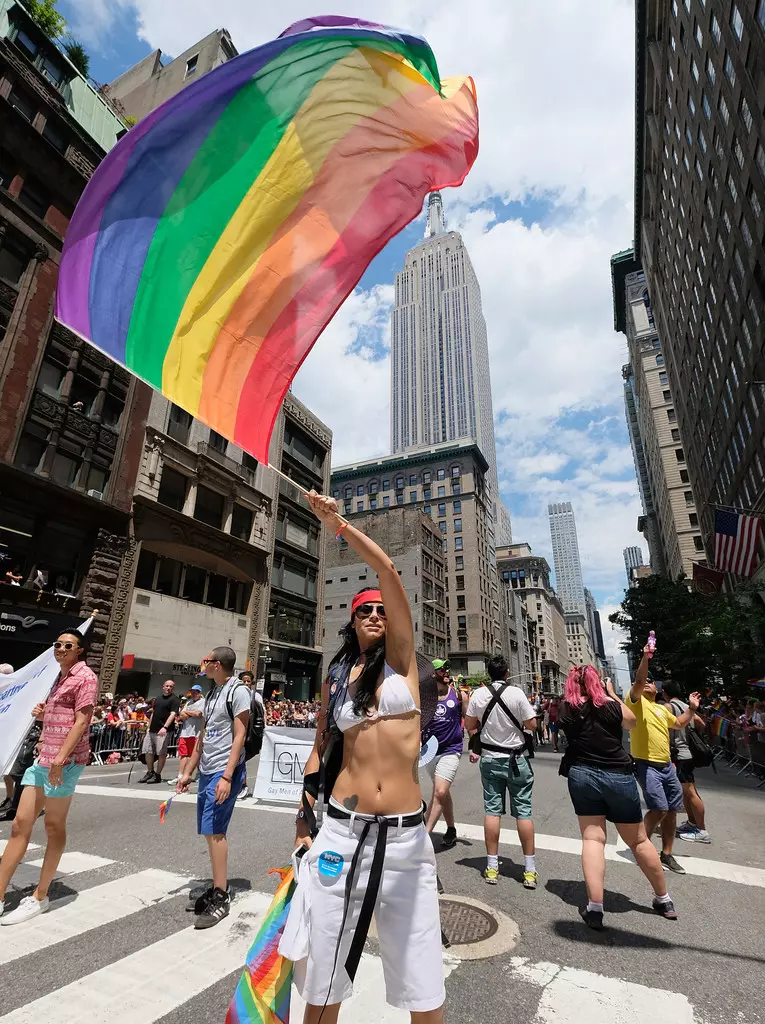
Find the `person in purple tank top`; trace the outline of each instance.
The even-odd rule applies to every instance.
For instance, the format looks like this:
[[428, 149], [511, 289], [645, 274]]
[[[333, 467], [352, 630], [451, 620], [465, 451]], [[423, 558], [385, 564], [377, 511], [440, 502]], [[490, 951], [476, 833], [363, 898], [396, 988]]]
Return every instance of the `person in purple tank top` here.
[[447, 827], [441, 843], [442, 848], [449, 849], [455, 846], [457, 841], [453, 803], [450, 788], [456, 776], [463, 749], [463, 728], [462, 721], [467, 708], [467, 698], [451, 684], [448, 661], [437, 659], [433, 661], [439, 696], [435, 714], [422, 736], [424, 763], [433, 782], [433, 792], [427, 815], [427, 831], [431, 833], [443, 812]]

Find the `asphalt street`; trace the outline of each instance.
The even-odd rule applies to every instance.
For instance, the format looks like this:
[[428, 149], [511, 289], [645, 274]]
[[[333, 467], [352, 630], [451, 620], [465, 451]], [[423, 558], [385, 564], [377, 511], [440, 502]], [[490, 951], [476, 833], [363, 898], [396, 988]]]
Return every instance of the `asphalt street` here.
[[[751, 779], [737, 778], [727, 766], [697, 773], [714, 844], [708, 847], [676, 841], [676, 853], [690, 873], [668, 880], [681, 919], [667, 923], [651, 912], [648, 884], [612, 835], [609, 840], [605, 906], [608, 929], [599, 934], [585, 929], [576, 910], [585, 900], [578, 854], [578, 830], [556, 755], [544, 749], [536, 758], [534, 803], [541, 885], [535, 893], [521, 888], [522, 856], [511, 831], [501, 847], [501, 884], [491, 888], [483, 882], [482, 804], [478, 769], [464, 758], [453, 790], [461, 838], [454, 850], [436, 852], [444, 891], [484, 902], [516, 922], [521, 936], [516, 949], [484, 959], [463, 960], [448, 954], [446, 1018], [461, 1024], [618, 1024], [650, 1019], [651, 1024], [754, 1024], [765, 1019], [765, 946], [762, 922], [765, 905], [765, 790], [757, 791]], [[0, 1024], [148, 1022], [222, 1024], [247, 949], [276, 884], [267, 871], [288, 861], [294, 833], [291, 812], [240, 801], [232, 820], [230, 877], [237, 894], [229, 921], [206, 932], [192, 931], [186, 893], [209, 879], [206, 845], [197, 835], [194, 803], [175, 801], [163, 825], [157, 807], [170, 791], [168, 786], [137, 786], [138, 770], [128, 785], [128, 766], [88, 768], [70, 812], [68, 850], [49, 915], [17, 928], [0, 929]], [[374, 941], [370, 940], [370, 955], [362, 965], [359, 1000], [344, 1011], [341, 1020], [379, 1024], [409, 1019], [398, 1011], [386, 1011]], [[45, 838], [42, 820], [8, 901], [9, 908], [33, 885]], [[0, 846], [10, 833], [10, 825], [1, 824]], [[302, 1019], [295, 1001], [293, 1022]]]

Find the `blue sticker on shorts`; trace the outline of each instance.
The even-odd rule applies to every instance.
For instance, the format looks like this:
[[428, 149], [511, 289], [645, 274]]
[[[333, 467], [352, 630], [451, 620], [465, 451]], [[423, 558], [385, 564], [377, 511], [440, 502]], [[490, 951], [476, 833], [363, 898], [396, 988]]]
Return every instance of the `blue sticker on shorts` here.
[[325, 851], [320, 856], [318, 860], [318, 869], [320, 874], [330, 878], [335, 878], [340, 875], [344, 864], [344, 858], [338, 853], [330, 851]]

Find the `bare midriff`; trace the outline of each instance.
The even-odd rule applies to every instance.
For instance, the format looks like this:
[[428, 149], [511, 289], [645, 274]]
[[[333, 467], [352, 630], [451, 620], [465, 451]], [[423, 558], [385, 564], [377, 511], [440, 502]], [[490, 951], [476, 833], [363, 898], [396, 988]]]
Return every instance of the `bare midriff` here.
[[415, 812], [421, 807], [422, 799], [417, 768], [420, 754], [420, 715], [416, 712], [409, 712], [403, 715], [369, 720], [344, 732], [343, 764], [332, 792], [333, 798], [347, 809], [361, 814], [390, 815]]

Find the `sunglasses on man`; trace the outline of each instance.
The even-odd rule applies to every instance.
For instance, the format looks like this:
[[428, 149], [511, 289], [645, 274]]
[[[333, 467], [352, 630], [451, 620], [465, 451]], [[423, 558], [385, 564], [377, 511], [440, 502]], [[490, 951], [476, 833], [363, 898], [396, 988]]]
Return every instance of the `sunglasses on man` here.
[[212, 664], [216, 663], [220, 660], [219, 659], [211, 658], [206, 658], [202, 660], [202, 665]]
[[356, 615], [362, 618], [370, 617], [375, 611], [379, 618], [386, 618], [385, 609], [382, 604], [370, 603], [362, 603], [356, 610]]
[[80, 649], [78, 645], [74, 643], [70, 642], [64, 642], [56, 641], [53, 645], [54, 650], [61, 650], [70, 651], [74, 649]]

